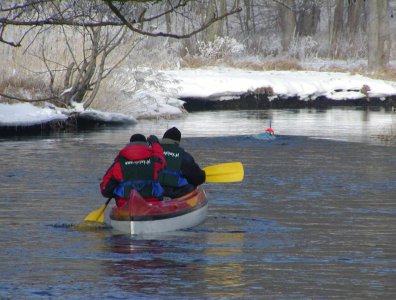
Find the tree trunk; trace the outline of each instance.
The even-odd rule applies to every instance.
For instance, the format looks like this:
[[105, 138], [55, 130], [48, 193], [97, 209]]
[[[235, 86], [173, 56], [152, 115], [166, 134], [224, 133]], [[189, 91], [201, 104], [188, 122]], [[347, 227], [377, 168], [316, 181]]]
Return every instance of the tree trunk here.
[[[219, 29], [219, 22], [215, 22], [217, 23], [211, 25], [206, 31], [206, 41], [214, 41], [218, 33]], [[209, 2], [206, 13], [206, 22], [218, 14], [217, 9], [217, 0], [214, 0]]]
[[281, 38], [282, 47], [283, 51], [288, 51], [290, 45], [292, 40], [293, 40], [296, 28], [296, 24], [295, 5], [295, 0], [286, 0], [285, 2], [286, 6], [282, 5], [280, 5], [280, 15], [282, 27]]
[[336, 5], [334, 13], [333, 26], [331, 37], [330, 45], [331, 49], [331, 56], [334, 58], [338, 56], [339, 54], [339, 43], [342, 39], [342, 36], [344, 24], [344, 0], [336, 0]]
[[251, 12], [251, 0], [244, 0], [245, 10], [245, 17], [244, 21], [245, 25], [245, 29], [248, 33], [250, 30]]
[[318, 4], [309, 0], [304, 0], [302, 8], [298, 14], [297, 31], [297, 36], [314, 36], [318, 25], [320, 20], [320, 8]]
[[[165, 17], [166, 27], [167, 32], [171, 32], [172, 30], [172, 28], [171, 19], [169, 14], [168, 13]], [[169, 10], [171, 8], [169, 2], [167, 1], [165, 5], [166, 10]]]
[[368, 4], [369, 12], [369, 16], [367, 21], [368, 31], [368, 67], [370, 71], [375, 72], [382, 71], [389, 61], [389, 51], [390, 47], [389, 32], [389, 27], [388, 10], [389, 0], [378, 0], [376, 1], [369, 1]]
[[379, 34], [381, 54], [380, 59], [380, 63], [381, 69], [383, 69], [387, 67], [389, 63], [390, 57], [390, 51], [391, 45], [389, 27], [389, 0], [383, 0], [385, 1], [381, 1], [380, 19], [380, 23]]
[[[241, 32], [245, 32], [244, 24], [242, 18], [242, 16], [244, 11], [243, 9], [242, 13], [239, 13], [237, 14], [240, 27], [241, 28]], [[240, 0], [236, 0], [236, 5], [237, 7], [241, 7], [241, 5]]]
[[364, 27], [363, 21], [364, 5], [365, 1], [363, 0], [356, 0], [354, 1], [349, 1], [348, 6], [348, 17], [347, 26], [350, 39], [351, 38], [352, 38], [358, 33], [360, 29]]
[[[227, 20], [223, 19], [219, 21], [216, 24], [218, 23], [217, 35], [220, 36], [224, 36], [225, 27], [225, 23], [226, 21]], [[226, 5], [226, 0], [219, 0], [219, 12], [221, 16], [223, 14], [227, 12]]]

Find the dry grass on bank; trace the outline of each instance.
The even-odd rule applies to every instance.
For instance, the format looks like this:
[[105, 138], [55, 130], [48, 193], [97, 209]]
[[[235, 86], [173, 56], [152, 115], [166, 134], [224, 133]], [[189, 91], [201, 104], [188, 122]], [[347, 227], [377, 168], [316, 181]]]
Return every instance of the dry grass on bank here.
[[225, 67], [245, 69], [257, 71], [308, 71], [331, 72], [349, 73], [353, 75], [360, 75], [375, 79], [390, 81], [396, 81], [396, 66], [390, 66], [386, 68], [380, 73], [373, 73], [368, 70], [365, 63], [348, 65], [348, 63], [342, 64], [334, 64], [330, 63], [319, 66], [315, 66], [308, 63], [304, 63], [292, 58], [278, 58], [268, 59], [261, 61], [240, 60], [236, 60], [225, 58], [220, 59], [188, 56], [186, 56], [181, 61], [180, 67], [185, 68], [191, 68], [196, 69], [204, 67], [213, 67], [220, 66]]
[[362, 65], [355, 66], [351, 67], [343, 67], [330, 65], [319, 69], [321, 70], [318, 71], [338, 72], [345, 73], [349, 73], [353, 75], [360, 75], [375, 79], [387, 81], [396, 81], [396, 67], [390, 66], [385, 68], [382, 72], [378, 73], [374, 73], [369, 71], [366, 66]]
[[262, 62], [246, 60], [236, 60], [225, 58], [219, 59], [187, 56], [181, 60], [181, 67], [186, 68], [195, 68], [220, 66], [234, 68], [245, 69], [257, 71], [264, 71], [275, 70], [279, 71], [292, 70], [302, 70], [304, 69], [298, 61], [293, 59], [286, 59], [280, 58], [262, 61]]
[[379, 74], [375, 74], [373, 78], [379, 79], [382, 80], [396, 81], [396, 67], [387, 67], [383, 72]]
[[[45, 98], [50, 96], [51, 94], [47, 83], [41, 79], [33, 76], [32, 77], [22, 76], [24, 77], [15, 76], [11, 76], [0, 82], [0, 93], [2, 93], [14, 97], [25, 99], [32, 99]], [[4, 97], [0, 96], [0, 102], [5, 103], [19, 103], [19, 101]]]

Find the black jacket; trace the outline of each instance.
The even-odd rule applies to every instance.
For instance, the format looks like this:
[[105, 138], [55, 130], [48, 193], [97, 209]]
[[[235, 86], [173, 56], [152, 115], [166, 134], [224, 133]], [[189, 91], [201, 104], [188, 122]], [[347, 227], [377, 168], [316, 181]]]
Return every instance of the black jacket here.
[[192, 191], [196, 187], [204, 183], [206, 178], [205, 171], [201, 169], [192, 156], [181, 147], [180, 147], [178, 143], [173, 140], [169, 139], [163, 139], [162, 142], [163, 147], [166, 148], [166, 144], [170, 144], [177, 147], [181, 149], [180, 153], [182, 153], [180, 169], [183, 177], [187, 180], [188, 184], [184, 186], [180, 187], [176, 187], [163, 185], [165, 191], [164, 196], [172, 198], [177, 198], [182, 196]]
[[205, 181], [205, 173], [199, 166], [195, 161], [191, 154], [185, 151], [182, 160], [181, 171], [183, 175], [187, 180], [190, 184], [194, 185], [195, 187], [204, 183]]

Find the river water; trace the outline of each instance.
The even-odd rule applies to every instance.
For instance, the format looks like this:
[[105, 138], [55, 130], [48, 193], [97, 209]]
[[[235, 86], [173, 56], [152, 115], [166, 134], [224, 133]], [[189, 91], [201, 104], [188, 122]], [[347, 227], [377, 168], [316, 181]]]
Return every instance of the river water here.
[[[337, 108], [326, 110], [230, 111], [193, 113], [177, 120], [142, 121], [137, 125], [126, 128], [101, 128], [94, 132], [61, 133], [38, 137], [0, 138], [0, 299], [396, 299], [396, 146], [384, 137], [389, 132], [395, 132], [396, 114], [379, 110], [373, 111]], [[178, 125], [184, 136], [182, 143], [202, 166], [231, 161], [241, 161], [245, 168], [245, 180], [240, 183], [208, 183], [204, 184], [209, 200], [208, 218], [203, 224], [191, 229], [158, 235], [140, 236], [121, 235], [107, 227], [86, 229], [77, 226], [89, 212], [100, 207], [107, 200], [99, 194], [99, 182], [117, 152], [128, 140], [131, 134], [137, 132], [161, 135], [168, 126]], [[272, 141], [256, 139], [254, 135], [263, 131], [270, 123], [279, 137]]]

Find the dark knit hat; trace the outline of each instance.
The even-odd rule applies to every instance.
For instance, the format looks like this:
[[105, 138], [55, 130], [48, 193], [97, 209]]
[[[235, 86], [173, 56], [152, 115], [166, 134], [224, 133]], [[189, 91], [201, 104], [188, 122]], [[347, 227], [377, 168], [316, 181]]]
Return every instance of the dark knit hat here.
[[143, 142], [147, 142], [147, 140], [145, 136], [141, 134], [133, 134], [130, 138], [130, 142], [139, 142], [137, 141]]
[[181, 133], [176, 127], [172, 127], [165, 132], [163, 136], [163, 139], [171, 139], [175, 141], [180, 142], [181, 138]]

